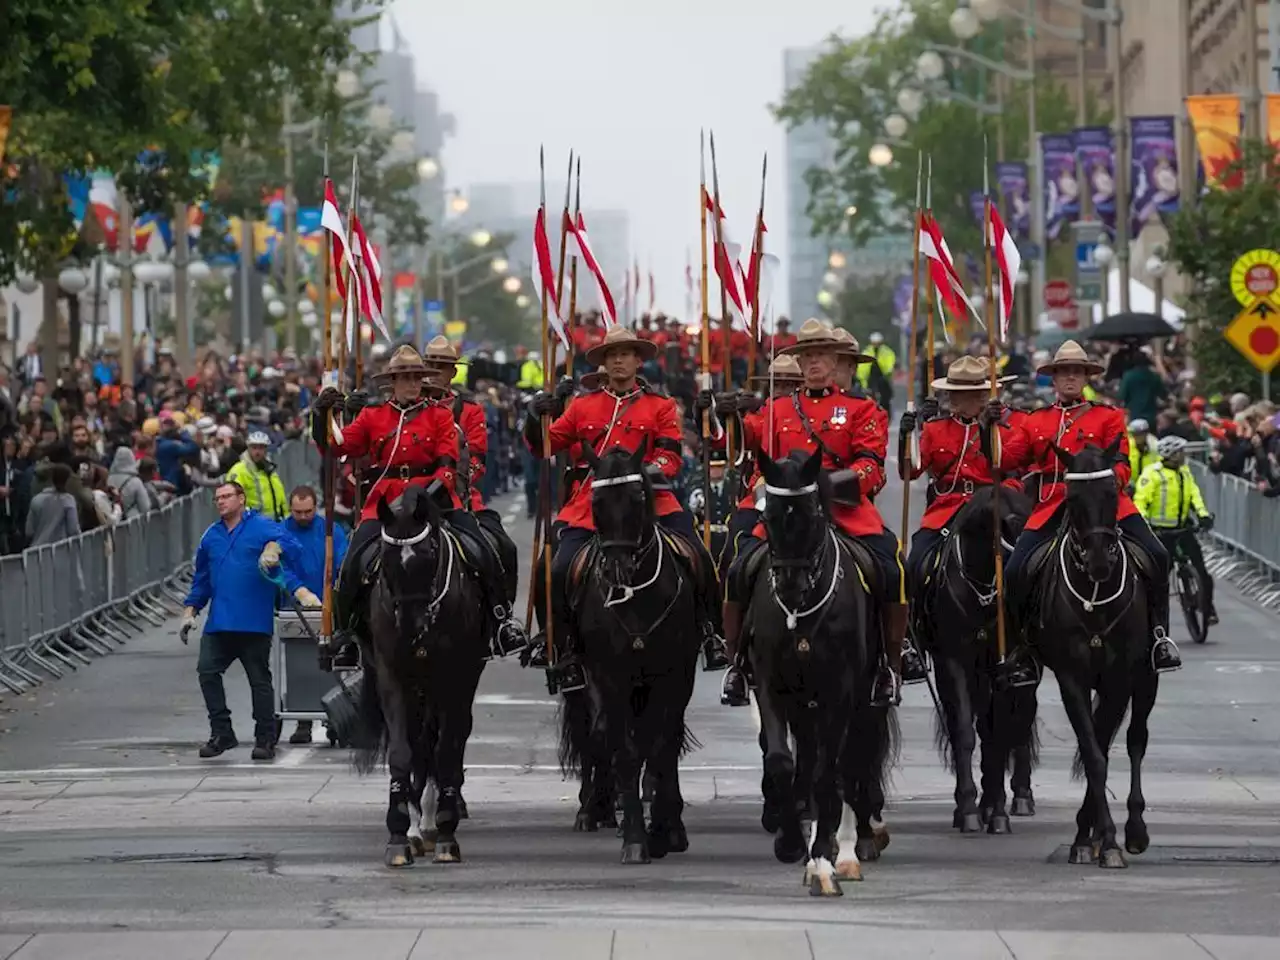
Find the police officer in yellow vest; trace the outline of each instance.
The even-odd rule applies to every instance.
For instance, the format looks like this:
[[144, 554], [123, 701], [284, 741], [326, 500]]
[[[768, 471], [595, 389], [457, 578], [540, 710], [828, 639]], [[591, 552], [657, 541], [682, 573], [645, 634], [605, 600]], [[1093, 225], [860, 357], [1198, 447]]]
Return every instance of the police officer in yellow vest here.
[[865, 363], [859, 366], [857, 376], [863, 388], [888, 412], [891, 408], [893, 375], [896, 362], [895, 352], [885, 343], [883, 335], [877, 331], [870, 335], [866, 354], [874, 358], [875, 363]]
[[1207, 570], [1200, 545], [1195, 536], [1196, 529], [1206, 531], [1212, 528], [1214, 518], [1205, 505], [1196, 480], [1185, 460], [1188, 441], [1182, 437], [1171, 435], [1159, 439], [1157, 446], [1158, 459], [1148, 465], [1138, 479], [1133, 499], [1134, 504], [1173, 557], [1180, 548], [1200, 576], [1206, 603], [1206, 625], [1219, 623], [1213, 600], [1213, 579]]
[[544, 369], [538, 353], [531, 352], [520, 362], [519, 373], [519, 378], [516, 385], [518, 389], [525, 391], [536, 391], [542, 389], [543, 385]]
[[1128, 423], [1129, 454], [1132, 482], [1135, 486], [1147, 467], [1159, 461], [1156, 439], [1151, 436], [1148, 422], [1141, 418], [1135, 418]]

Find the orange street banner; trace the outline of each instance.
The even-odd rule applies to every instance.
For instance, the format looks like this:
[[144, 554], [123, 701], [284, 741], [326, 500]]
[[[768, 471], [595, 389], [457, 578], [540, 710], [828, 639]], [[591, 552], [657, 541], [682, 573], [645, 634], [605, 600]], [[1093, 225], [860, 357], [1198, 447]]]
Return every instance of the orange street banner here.
[[12, 114], [12, 107], [0, 105], [0, 162], [2, 162], [5, 155], [5, 151], [7, 139], [10, 129]]
[[1228, 177], [1228, 169], [1240, 156], [1241, 116], [1241, 97], [1231, 94], [1192, 95], [1186, 98], [1186, 105], [1196, 136], [1196, 140], [1207, 184], [1213, 187], [1235, 188], [1242, 184], [1239, 171]]
[[1267, 136], [1270, 144], [1280, 151], [1280, 93], [1270, 93], [1267, 98]]

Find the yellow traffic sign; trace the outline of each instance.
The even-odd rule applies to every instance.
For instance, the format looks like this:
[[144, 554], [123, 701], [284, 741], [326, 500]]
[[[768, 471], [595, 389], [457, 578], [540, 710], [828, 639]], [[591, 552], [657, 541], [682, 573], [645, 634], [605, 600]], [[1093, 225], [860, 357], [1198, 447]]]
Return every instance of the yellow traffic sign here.
[[1233, 294], [1243, 307], [1248, 308], [1263, 300], [1280, 300], [1280, 252], [1267, 249], [1255, 249], [1241, 256], [1232, 267], [1230, 283]]
[[1280, 362], [1280, 299], [1259, 299], [1252, 305], [1244, 309], [1224, 330], [1225, 337], [1261, 372], [1268, 373]]

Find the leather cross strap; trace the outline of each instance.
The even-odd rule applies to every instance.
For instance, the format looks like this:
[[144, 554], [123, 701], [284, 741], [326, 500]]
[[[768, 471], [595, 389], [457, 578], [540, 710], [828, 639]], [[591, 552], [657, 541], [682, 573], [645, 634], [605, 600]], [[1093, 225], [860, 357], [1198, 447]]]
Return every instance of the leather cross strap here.
[[814, 429], [810, 420], [803, 410], [799, 390], [792, 397], [793, 405], [799, 417], [803, 427], [810, 440], [814, 442], [823, 455], [831, 459], [835, 465], [835, 469], [842, 469], [847, 466], [844, 460], [833, 452], [824, 442]]

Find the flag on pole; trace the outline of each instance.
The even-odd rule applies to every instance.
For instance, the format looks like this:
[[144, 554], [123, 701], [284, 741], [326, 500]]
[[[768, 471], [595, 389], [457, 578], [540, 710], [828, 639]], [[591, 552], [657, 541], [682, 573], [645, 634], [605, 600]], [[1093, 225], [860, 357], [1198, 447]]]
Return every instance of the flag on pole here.
[[595, 279], [603, 306], [603, 316], [607, 328], [618, 323], [615, 304], [602, 269], [591, 248], [583, 215], [579, 211], [575, 223], [570, 223], [570, 232], [582, 259]]
[[[716, 203], [710, 192], [704, 190], [704, 198], [712, 231], [713, 259], [716, 273], [726, 293], [730, 310], [739, 324], [745, 324], [746, 311], [742, 283], [742, 272], [739, 262], [742, 246], [732, 241], [722, 206], [718, 211]], [[715, 236], [714, 219], [719, 216], [719, 238]]]
[[545, 291], [548, 305], [548, 319], [566, 351], [570, 348], [569, 340], [558, 309], [559, 297], [547, 233], [545, 210], [541, 205], [536, 215], [533, 236], [533, 263], [532, 280], [535, 293], [540, 303]]
[[1002, 342], [1007, 342], [1010, 323], [1013, 313], [1017, 277], [1021, 267], [1021, 257], [1016, 242], [1007, 229], [1000, 215], [997, 205], [987, 197], [991, 233], [988, 239], [1000, 272], [999, 335]]
[[359, 277], [358, 288], [362, 313], [372, 321], [382, 335], [388, 342], [392, 339], [383, 321], [383, 306], [381, 284], [382, 273], [380, 264], [357, 215], [352, 215], [352, 239], [355, 250], [356, 273]]
[[957, 270], [938, 223], [929, 213], [921, 211], [919, 215], [921, 219], [919, 235], [919, 251], [927, 258], [936, 289], [956, 319], [962, 322], [966, 317], [966, 310], [979, 324], [984, 326], [982, 319], [966, 293], [963, 282]]
[[339, 297], [346, 304], [346, 284], [342, 266], [349, 261], [349, 256], [345, 225], [339, 210], [335, 191], [331, 180], [326, 177], [324, 183], [324, 198], [322, 208], [321, 226], [331, 235], [331, 248], [333, 272]]

